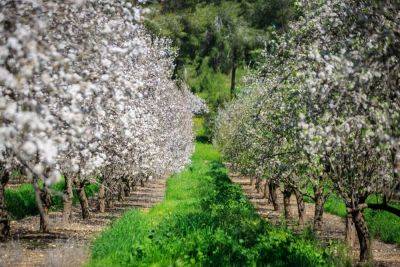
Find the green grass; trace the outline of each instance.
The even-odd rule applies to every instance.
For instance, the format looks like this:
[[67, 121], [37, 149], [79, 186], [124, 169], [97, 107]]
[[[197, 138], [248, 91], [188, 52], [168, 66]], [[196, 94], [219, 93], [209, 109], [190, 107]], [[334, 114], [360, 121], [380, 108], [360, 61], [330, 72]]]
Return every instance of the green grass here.
[[253, 207], [244, 195], [240, 187], [231, 183], [223, 166], [218, 152], [209, 144], [197, 143], [195, 153], [192, 158], [192, 164], [182, 172], [169, 178], [167, 182], [167, 188], [165, 200], [151, 209], [147, 213], [134, 210], [125, 213], [123, 217], [116, 221], [93, 242], [91, 259], [88, 266], [256, 266], [311, 266], [326, 265], [330, 258], [328, 253], [317, 245], [315, 241], [304, 236], [297, 236], [286, 229], [273, 227], [258, 216]]
[[5, 202], [7, 210], [12, 219], [21, 219], [27, 216], [34, 215], [38, 213], [35, 201], [35, 197], [33, 187], [31, 184], [24, 184], [19, 187], [15, 189], [5, 189]]
[[[16, 188], [8, 189], [5, 190], [5, 198], [6, 208], [11, 218], [17, 220], [22, 219], [28, 216], [38, 215], [38, 210], [36, 205], [34, 191], [32, 184], [26, 183]], [[63, 180], [55, 184], [50, 187], [52, 192], [52, 203], [51, 210], [61, 210], [63, 207], [63, 202], [62, 195], [65, 187], [65, 183]], [[94, 196], [98, 190], [98, 184], [91, 184], [85, 187], [85, 191], [88, 197]], [[74, 191], [74, 203], [75, 205], [78, 201], [77, 195]]]
[[365, 217], [368, 224], [369, 229], [372, 236], [381, 240], [388, 243], [395, 243], [400, 245], [400, 218], [393, 214], [385, 211], [375, 211], [368, 209], [365, 212]]
[[324, 210], [329, 213], [342, 217], [346, 217], [347, 211], [346, 212], [346, 207], [344, 202], [341, 198], [334, 194], [332, 194], [327, 200], [324, 207]]

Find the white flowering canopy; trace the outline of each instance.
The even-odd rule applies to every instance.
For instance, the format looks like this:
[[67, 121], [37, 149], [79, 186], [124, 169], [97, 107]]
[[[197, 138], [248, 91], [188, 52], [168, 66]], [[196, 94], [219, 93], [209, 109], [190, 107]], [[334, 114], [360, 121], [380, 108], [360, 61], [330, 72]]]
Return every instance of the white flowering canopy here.
[[284, 172], [300, 176], [305, 174], [307, 168], [316, 175], [328, 174], [345, 201], [351, 202], [351, 195], [363, 202], [369, 194], [385, 190], [399, 182], [400, 158], [400, 92], [399, 88], [400, 58], [400, 9], [398, 1], [335, 1], [299, 1], [303, 14], [299, 20], [291, 24], [288, 33], [279, 35], [266, 52], [265, 64], [252, 76], [248, 78], [249, 91], [220, 113], [217, 125], [216, 140], [226, 156], [244, 171], [250, 170], [256, 174], [261, 167], [261, 173], [269, 175]]
[[171, 79], [174, 55], [168, 41], [151, 37], [135, 20], [136, 9], [124, 1], [90, 0], [73, 1], [1, 0], [0, 5], [0, 136], [1, 165], [6, 166], [11, 162], [17, 162], [31, 173], [51, 182], [63, 173], [71, 174], [82, 179], [99, 174], [105, 170], [114, 179], [123, 176], [133, 177], [137, 174], [160, 177], [179, 170], [188, 163], [193, 149], [192, 116], [191, 95], [187, 90], [178, 88], [175, 82]]
[[[233, 162], [236, 169], [247, 174], [275, 179], [297, 192], [312, 187], [321, 201], [323, 192], [334, 189], [344, 202], [348, 213], [355, 225], [360, 246], [360, 261], [366, 261], [371, 258], [370, 237], [363, 215], [363, 208], [381, 209], [400, 215], [399, 210], [389, 206], [394, 190], [400, 183], [400, 7], [399, 1], [351, 1], [329, 0], [323, 1], [297, 1], [303, 16], [290, 25], [288, 32], [277, 35], [276, 42], [271, 42], [265, 52], [265, 62], [259, 70], [247, 79], [248, 90], [219, 114], [217, 121], [216, 141], [228, 161]], [[372, 194], [382, 195], [382, 204], [367, 203], [367, 198]]]

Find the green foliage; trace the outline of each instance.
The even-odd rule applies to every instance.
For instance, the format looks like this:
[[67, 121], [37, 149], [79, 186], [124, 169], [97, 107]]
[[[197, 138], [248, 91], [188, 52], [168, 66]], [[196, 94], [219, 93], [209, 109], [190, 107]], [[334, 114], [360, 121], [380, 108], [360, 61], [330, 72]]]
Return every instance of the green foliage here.
[[295, 4], [293, 0], [271, 0], [267, 1], [263, 0], [252, 0], [248, 1], [242, 1], [242, 7], [245, 11], [246, 17], [254, 27], [258, 28], [262, 28], [266, 25], [272, 25], [278, 28], [286, 27], [286, 26], [291, 18], [299, 16], [301, 14], [301, 10], [298, 9]]
[[[21, 219], [28, 216], [32, 216], [38, 214], [37, 206], [36, 206], [34, 190], [32, 184], [23, 184], [17, 188], [5, 190], [5, 201], [7, 210], [10, 216], [14, 219]], [[63, 181], [53, 185], [50, 188], [53, 193], [52, 196], [52, 209], [57, 210], [62, 208], [62, 196], [61, 192], [63, 191], [64, 185]]]
[[[209, 106], [211, 112], [206, 119], [208, 130], [206, 135], [209, 140], [213, 130], [213, 120], [218, 109], [231, 99], [231, 70], [237, 68], [235, 80], [237, 84], [240, 81], [246, 66], [253, 66], [260, 60], [261, 52], [265, 45], [266, 40], [272, 38], [275, 29], [284, 28], [288, 21], [297, 15], [295, 0], [253, 0], [249, 1], [239, 0], [191, 0], [187, 1], [179, 0], [177, 1], [165, 1], [161, 3], [152, 4], [148, 5], [152, 11], [148, 16], [145, 22], [145, 26], [156, 35], [170, 38], [177, 48], [178, 54], [176, 61], [175, 75], [188, 83], [192, 91], [204, 98]], [[241, 83], [234, 87], [236, 92], [241, 90]]]
[[217, 151], [209, 144], [197, 143], [195, 153], [192, 159], [192, 164], [183, 172], [170, 178], [167, 183], [166, 199], [154, 207], [147, 213], [134, 210], [127, 213], [119, 220], [113, 223], [93, 244], [91, 266], [186, 266], [190, 265], [205, 266], [253, 266], [257, 265], [272, 266], [311, 266], [328, 265], [328, 254], [318, 247], [313, 240], [295, 235], [287, 230], [273, 227], [259, 217], [239, 186], [231, 183]]
[[[376, 210], [366, 209], [364, 213], [365, 218], [367, 222], [369, 230], [371, 234], [374, 238], [378, 238], [383, 241], [389, 243], [395, 243], [400, 245], [400, 217], [386, 211], [382, 211]], [[382, 203], [381, 197], [375, 195], [371, 195], [367, 200], [368, 203]], [[397, 208], [400, 208], [400, 203], [396, 202], [391, 202], [390, 205]]]
[[7, 210], [10, 216], [14, 219], [21, 219], [27, 216], [34, 215], [38, 213], [36, 205], [34, 192], [32, 184], [22, 184], [19, 188], [15, 189], [5, 189], [5, 201]]
[[395, 243], [400, 245], [400, 218], [394, 214], [384, 211], [376, 211], [368, 209], [365, 212], [365, 217], [368, 224], [369, 230], [372, 236], [380, 239], [385, 242], [390, 243]]
[[331, 194], [333, 195], [330, 195], [325, 204], [324, 209], [329, 213], [340, 216], [341, 217], [345, 218], [347, 213], [346, 211], [346, 207], [344, 201], [339, 197], [335, 194]]

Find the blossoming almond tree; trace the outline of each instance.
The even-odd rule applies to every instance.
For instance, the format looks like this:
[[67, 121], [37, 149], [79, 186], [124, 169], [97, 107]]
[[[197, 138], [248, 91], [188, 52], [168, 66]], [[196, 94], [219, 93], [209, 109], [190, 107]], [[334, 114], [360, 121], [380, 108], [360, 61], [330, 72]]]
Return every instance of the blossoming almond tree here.
[[[292, 24], [288, 33], [278, 40], [279, 44], [275, 50], [267, 51], [265, 66], [250, 80], [252, 90], [253, 102], [244, 100], [252, 97], [240, 97], [236, 102], [242, 103], [241, 110], [246, 118], [248, 112], [258, 119], [252, 122], [263, 126], [252, 127], [250, 132], [246, 127], [234, 128], [244, 121], [238, 111], [230, 107], [221, 113], [220, 117], [218, 138], [228, 159], [240, 159], [243, 153], [252, 156], [251, 160], [263, 165], [270, 170], [284, 168], [292, 176], [279, 182], [290, 183], [298, 190], [309, 183], [314, 189], [314, 197], [316, 201], [315, 228], [320, 228], [320, 220], [327, 189], [331, 185], [345, 202], [349, 215], [355, 226], [360, 245], [360, 261], [368, 261], [372, 257], [369, 231], [363, 216], [363, 211], [366, 207], [386, 210], [399, 215], [398, 210], [390, 206], [389, 201], [399, 181], [399, 89], [399, 4], [394, 1], [377, 2], [373, 1], [344, 2], [340, 1], [329, 1], [315, 2], [305, 1], [300, 3], [304, 13], [302, 18]], [[243, 151], [236, 149], [243, 146], [233, 142], [242, 142], [240, 138], [232, 139], [234, 131], [240, 131], [244, 140], [248, 134], [251, 140], [243, 141], [254, 144]], [[365, 202], [370, 194], [381, 194], [383, 202], [378, 204], [372, 204]], [[232, 124], [234, 129], [229, 129], [226, 122], [230, 118], [239, 121]], [[294, 151], [290, 155], [269, 152], [275, 151]], [[256, 112], [253, 107], [256, 101], [262, 106]], [[254, 139], [249, 133], [256, 130], [258, 138]], [[260, 154], [265, 154], [266, 162]]]
[[[304, 100], [309, 103], [306, 118], [318, 116], [317, 120], [303, 120], [304, 135], [308, 143], [307, 149], [322, 158], [336, 189], [343, 199], [354, 222], [360, 244], [360, 261], [367, 261], [372, 257], [369, 232], [362, 213], [367, 197], [374, 193], [382, 193], [384, 199], [389, 196], [395, 186], [399, 181], [398, 176], [399, 140], [398, 136], [399, 126], [399, 93], [398, 88], [399, 52], [399, 4], [389, 1], [379, 4], [373, 1], [354, 3], [346, 3], [333, 1], [316, 9], [312, 17], [316, 24], [314, 35], [314, 43], [309, 48], [308, 59], [310, 63], [305, 75], [307, 79], [303, 92]], [[371, 204], [370, 208], [378, 208]], [[379, 208], [385, 208], [382, 204]]]
[[[66, 182], [64, 201], [64, 219], [70, 219], [72, 200], [72, 186], [76, 186], [84, 218], [89, 217], [89, 208], [84, 188], [87, 184], [96, 181], [96, 177], [101, 177], [104, 192], [113, 198], [115, 189], [135, 182], [139, 177], [158, 178], [180, 170], [186, 165], [193, 150], [192, 113], [195, 104], [198, 109], [203, 109], [202, 104], [184, 88], [180, 88], [171, 80], [173, 67], [173, 54], [168, 41], [152, 38], [135, 20], [136, 10], [126, 1], [89, 0], [85, 1], [20, 1], [8, 0], [0, 3], [0, 104], [1, 114], [0, 135], [2, 158], [2, 173], [11, 170], [7, 162], [15, 162], [23, 167], [33, 178], [37, 204], [41, 217], [41, 229], [47, 232], [48, 185], [60, 178], [62, 173]], [[41, 187], [40, 179], [45, 183]]]

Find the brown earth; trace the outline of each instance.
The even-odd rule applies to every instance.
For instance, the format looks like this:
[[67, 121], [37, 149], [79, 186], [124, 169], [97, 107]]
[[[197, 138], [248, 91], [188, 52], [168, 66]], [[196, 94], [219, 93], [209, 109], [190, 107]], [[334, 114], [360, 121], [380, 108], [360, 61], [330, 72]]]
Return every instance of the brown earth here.
[[[264, 198], [262, 192], [257, 192], [257, 189], [251, 183], [250, 178], [239, 175], [238, 174], [230, 173], [230, 177], [233, 182], [240, 185], [248, 198], [261, 216], [275, 224], [282, 224], [284, 220], [283, 213], [274, 211], [272, 204], [268, 202], [268, 199]], [[373, 265], [376, 266], [400, 267], [400, 247], [395, 244], [387, 244], [377, 240], [372, 240], [372, 249], [374, 257]], [[323, 218], [323, 226], [322, 231], [319, 237], [323, 243], [332, 240], [340, 240], [344, 241], [345, 237], [345, 220], [338, 216], [327, 213], [324, 213]], [[306, 203], [306, 209], [305, 219], [306, 225], [312, 225], [314, 214], [314, 205], [312, 204]], [[291, 209], [295, 219], [298, 215], [296, 200], [293, 194], [291, 201]], [[349, 253], [356, 263], [358, 256], [358, 248], [354, 247]], [[283, 197], [280, 191], [278, 190], [278, 202], [281, 208], [283, 206]], [[298, 225], [292, 223], [288, 226], [295, 231], [301, 230]]]
[[[104, 213], [99, 213], [93, 208], [90, 219], [86, 220], [81, 219], [80, 207], [76, 206], [73, 209], [73, 217], [70, 223], [66, 224], [62, 223], [62, 216], [61, 212], [52, 212], [49, 214], [50, 228], [50, 233], [44, 234], [39, 232], [39, 216], [28, 217], [22, 220], [16, 221], [12, 221], [11, 225], [12, 237], [10, 241], [4, 243], [0, 243], [0, 267], [6, 267], [23, 266], [25, 267], [38, 266], [74, 267], [83, 265], [90, 255], [89, 247], [91, 243], [101, 231], [105, 229], [110, 223], [121, 216], [124, 211], [134, 208], [146, 210], [164, 199], [166, 184], [166, 179], [160, 179], [135, 188], [131, 195], [120, 202], [115, 202], [115, 207], [109, 209]], [[91, 207], [96, 207], [96, 199], [90, 199]]]

